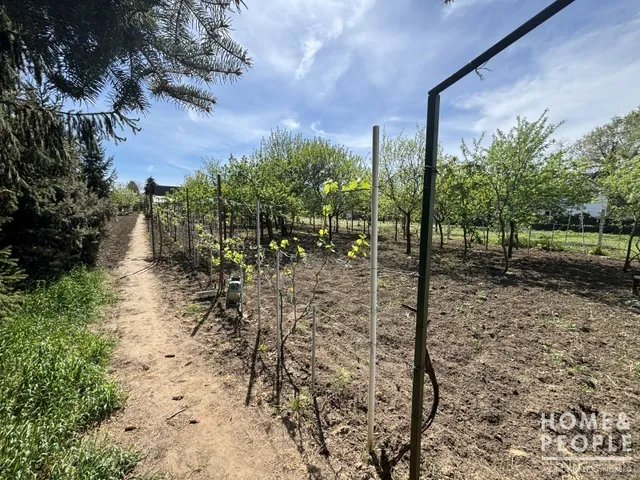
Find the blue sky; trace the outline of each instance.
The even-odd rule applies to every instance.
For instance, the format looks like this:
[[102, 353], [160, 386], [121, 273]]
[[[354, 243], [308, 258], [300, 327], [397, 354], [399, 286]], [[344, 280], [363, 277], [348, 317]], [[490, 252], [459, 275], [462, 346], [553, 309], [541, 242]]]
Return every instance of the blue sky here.
[[[204, 117], [165, 103], [155, 103], [138, 124], [143, 130], [135, 135], [126, 131], [127, 142], [107, 145], [108, 153], [114, 156], [119, 181], [142, 181], [151, 174], [159, 184], [176, 184], [200, 165], [203, 156], [223, 159], [249, 153], [272, 128], [288, 128], [307, 136], [322, 135], [365, 156], [370, 152], [371, 127], [378, 123], [391, 133], [414, 130], [416, 123], [425, 121], [427, 91], [547, 5], [552, 0], [456, 0], [453, 6], [445, 7], [437, 0], [246, 0], [248, 9], [233, 17], [233, 36], [249, 51], [255, 65], [237, 82], [212, 87], [219, 103], [211, 116]], [[440, 141], [448, 153], [458, 153], [461, 138], [468, 139], [499, 128], [510, 128], [518, 114], [532, 119], [548, 108], [552, 121], [566, 120], [557, 135], [570, 142], [616, 115], [623, 115], [640, 104], [640, 13], [637, 0], [577, 0], [572, 5], [491, 61], [483, 82], [474, 73], [446, 91], [441, 98]]]

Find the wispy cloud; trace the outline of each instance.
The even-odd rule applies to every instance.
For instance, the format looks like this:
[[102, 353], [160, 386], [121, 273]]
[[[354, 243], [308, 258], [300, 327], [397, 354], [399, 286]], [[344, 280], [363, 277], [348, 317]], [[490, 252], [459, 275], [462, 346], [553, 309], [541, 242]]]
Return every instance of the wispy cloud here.
[[452, 17], [458, 15], [462, 15], [467, 13], [475, 7], [488, 4], [493, 2], [497, 0], [455, 0], [454, 2], [444, 7], [443, 14], [443, 18]]
[[181, 163], [169, 160], [166, 162], [169, 166], [170, 165], [185, 171], [191, 172], [195, 171], [195, 168], [191, 166], [185, 165]]
[[459, 109], [476, 111], [479, 116], [472, 124], [467, 124], [468, 129], [477, 134], [497, 128], [507, 128], [513, 124], [516, 116], [537, 117], [548, 107], [552, 121], [567, 121], [559, 133], [570, 140], [575, 140], [592, 128], [608, 121], [612, 116], [631, 110], [640, 100], [640, 56], [637, 49], [640, 44], [640, 18], [637, 17], [618, 24], [575, 32], [563, 39], [555, 39], [538, 50], [533, 60], [534, 72], [525, 75], [515, 82], [474, 94], [461, 95], [454, 103]]
[[299, 80], [305, 76], [308, 72], [313, 64], [315, 57], [316, 53], [322, 48], [323, 42], [315, 38], [312, 38], [304, 40], [303, 56], [297, 69], [295, 73], [295, 79]]
[[313, 122], [310, 126], [311, 130], [316, 134], [320, 136], [322, 136], [326, 135], [325, 131], [319, 128], [319, 123], [317, 122]]
[[301, 124], [297, 121], [291, 118], [286, 118], [281, 121], [282, 124], [286, 127], [291, 130], [295, 130], [299, 128]]

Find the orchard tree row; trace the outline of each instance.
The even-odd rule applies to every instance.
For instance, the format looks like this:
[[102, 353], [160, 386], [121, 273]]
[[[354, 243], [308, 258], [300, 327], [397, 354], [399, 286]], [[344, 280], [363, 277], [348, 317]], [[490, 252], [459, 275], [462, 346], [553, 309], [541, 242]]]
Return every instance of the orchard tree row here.
[[[462, 227], [465, 253], [474, 243], [487, 243], [490, 230], [498, 233], [504, 256], [504, 270], [508, 270], [514, 247], [518, 245], [518, 233], [550, 216], [558, 218], [598, 200], [607, 205], [606, 215], [633, 225], [627, 246], [626, 270], [640, 251], [635, 241], [640, 215], [640, 120], [640, 110], [635, 110], [622, 118], [614, 118], [610, 123], [595, 129], [573, 145], [557, 139], [557, 131], [561, 124], [550, 123], [546, 111], [537, 119], [518, 118], [508, 131], [498, 130], [489, 139], [485, 136], [461, 143], [461, 156], [450, 155], [439, 149], [435, 213], [435, 221], [441, 246], [444, 242], [443, 225], [456, 225]], [[290, 235], [298, 218], [305, 215], [331, 239], [340, 229], [339, 219], [370, 219], [370, 161], [322, 137], [308, 138], [277, 128], [249, 155], [238, 158], [232, 155], [225, 162], [205, 158], [201, 168], [184, 179], [183, 188], [174, 198], [184, 201], [185, 191], [189, 191], [192, 212], [198, 215], [212, 215], [217, 194], [217, 176], [222, 178], [222, 195], [237, 219], [254, 215], [256, 202], [263, 204], [261, 219], [270, 240]], [[418, 127], [414, 134], [382, 135], [380, 154], [380, 218], [400, 221], [406, 241], [406, 254], [412, 253], [412, 226], [421, 216], [425, 146], [425, 127]], [[603, 208], [601, 228], [606, 214]]]

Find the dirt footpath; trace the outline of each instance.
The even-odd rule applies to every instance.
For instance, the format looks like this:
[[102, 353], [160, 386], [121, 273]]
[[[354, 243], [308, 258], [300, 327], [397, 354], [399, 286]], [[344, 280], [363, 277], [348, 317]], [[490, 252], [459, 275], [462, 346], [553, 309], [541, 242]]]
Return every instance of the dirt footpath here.
[[162, 299], [159, 281], [152, 266], [144, 216], [139, 216], [131, 237], [127, 254], [116, 272], [123, 297], [117, 313], [106, 326], [120, 338], [113, 362], [114, 377], [128, 393], [124, 409], [103, 425], [102, 431], [122, 445], [131, 445], [145, 456], [134, 473], [141, 474], [155, 471], [175, 479], [299, 479], [307, 477], [307, 469], [281, 423], [246, 409], [238, 392], [226, 388], [222, 377], [213, 375], [213, 369], [208, 367], [204, 347], [175, 328], [177, 320], [171, 308]]

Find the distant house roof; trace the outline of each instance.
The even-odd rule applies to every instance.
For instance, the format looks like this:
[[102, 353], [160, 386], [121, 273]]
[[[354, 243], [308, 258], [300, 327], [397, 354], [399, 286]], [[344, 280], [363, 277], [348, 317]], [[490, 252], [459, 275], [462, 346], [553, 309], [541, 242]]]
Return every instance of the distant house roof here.
[[172, 186], [160, 185], [156, 184], [154, 190], [154, 195], [157, 196], [164, 196], [180, 189], [180, 187], [176, 186]]

